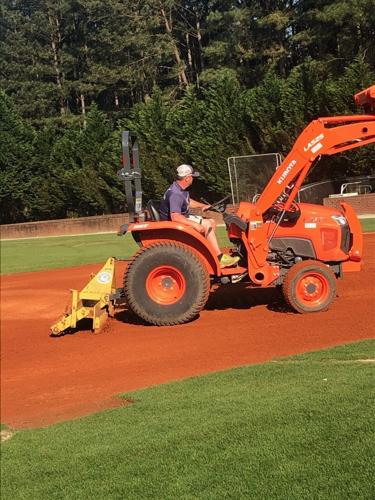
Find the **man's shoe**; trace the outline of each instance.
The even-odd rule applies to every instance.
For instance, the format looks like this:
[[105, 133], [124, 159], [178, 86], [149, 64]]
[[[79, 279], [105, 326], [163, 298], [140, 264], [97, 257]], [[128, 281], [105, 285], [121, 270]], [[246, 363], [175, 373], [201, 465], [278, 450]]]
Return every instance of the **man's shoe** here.
[[220, 266], [221, 268], [230, 267], [236, 265], [240, 259], [240, 257], [233, 257], [227, 254], [223, 254], [220, 260]]

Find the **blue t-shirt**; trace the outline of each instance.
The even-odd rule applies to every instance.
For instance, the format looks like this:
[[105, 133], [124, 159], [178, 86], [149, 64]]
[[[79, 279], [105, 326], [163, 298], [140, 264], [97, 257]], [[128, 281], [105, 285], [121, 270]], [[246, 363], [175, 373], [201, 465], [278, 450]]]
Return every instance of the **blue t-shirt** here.
[[171, 220], [171, 213], [177, 213], [181, 214], [185, 216], [189, 215], [189, 209], [190, 199], [189, 192], [181, 188], [179, 184], [175, 181], [168, 189], [165, 193], [161, 202], [159, 209], [161, 220]]

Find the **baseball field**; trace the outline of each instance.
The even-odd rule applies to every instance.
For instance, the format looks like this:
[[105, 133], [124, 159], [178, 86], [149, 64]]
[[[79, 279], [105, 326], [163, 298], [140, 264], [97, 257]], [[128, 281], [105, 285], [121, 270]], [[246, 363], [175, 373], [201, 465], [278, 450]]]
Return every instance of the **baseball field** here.
[[[364, 267], [360, 273], [349, 273], [338, 284], [338, 295], [328, 312], [300, 316], [286, 309], [278, 290], [247, 290], [239, 284], [235, 288], [215, 290], [197, 321], [174, 327], [144, 326], [124, 307], [96, 335], [86, 330], [56, 338], [49, 337], [49, 326], [62, 314], [69, 301], [69, 288], [81, 288], [109, 255], [127, 259], [135, 251], [130, 242], [110, 235], [7, 241], [1, 243], [1, 404], [2, 442], [2, 498], [297, 498], [373, 498], [374, 428], [374, 387], [375, 333], [373, 322], [375, 267], [375, 232], [364, 234]], [[119, 261], [116, 270], [117, 286], [121, 284], [125, 262]], [[365, 229], [372, 229], [373, 221], [366, 221]]]

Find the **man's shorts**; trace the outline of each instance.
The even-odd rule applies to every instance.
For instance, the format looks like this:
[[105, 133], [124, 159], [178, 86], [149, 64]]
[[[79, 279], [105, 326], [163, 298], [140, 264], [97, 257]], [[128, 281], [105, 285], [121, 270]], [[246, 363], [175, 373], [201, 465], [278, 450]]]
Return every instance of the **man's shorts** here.
[[199, 224], [202, 224], [202, 222], [204, 218], [202, 216], [192, 215], [188, 215], [187, 218], [188, 219], [195, 222]]

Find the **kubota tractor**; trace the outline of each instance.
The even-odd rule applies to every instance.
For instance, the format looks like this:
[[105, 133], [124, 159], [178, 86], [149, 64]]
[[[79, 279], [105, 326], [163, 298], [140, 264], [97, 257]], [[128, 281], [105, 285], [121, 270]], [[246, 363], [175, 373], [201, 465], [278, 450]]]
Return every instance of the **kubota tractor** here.
[[[297, 193], [308, 173], [322, 155], [331, 155], [375, 142], [375, 85], [355, 95], [355, 102], [364, 108], [367, 114], [319, 118], [311, 122], [299, 136], [292, 149], [274, 173], [263, 191], [255, 202], [241, 202], [235, 215], [225, 212], [225, 199], [213, 205], [210, 209], [221, 212], [233, 247], [232, 252], [240, 257], [239, 266], [221, 269], [218, 259], [207, 240], [190, 226], [170, 221], [160, 221], [156, 203], [151, 201], [142, 209], [141, 173], [137, 140], [128, 132], [123, 132], [123, 167], [118, 174], [124, 181], [130, 219], [130, 223], [121, 227], [120, 234], [131, 233], [140, 248], [129, 263], [125, 272], [123, 288], [117, 290], [114, 285], [114, 260], [110, 259], [82, 292], [75, 292], [72, 311], [52, 327], [52, 334], [56, 335], [73, 326], [80, 318], [89, 317], [94, 319], [93, 329], [98, 328], [121, 294], [125, 297], [128, 307], [143, 320], [154, 325], [176, 325], [193, 319], [205, 305], [213, 283], [229, 286], [240, 281], [252, 288], [281, 286], [286, 302], [297, 312], [306, 313], [326, 310], [335, 297], [336, 280], [347, 272], [360, 270], [362, 255], [362, 230], [358, 219], [352, 207], [343, 201], [339, 210], [320, 205], [295, 202]], [[95, 290], [98, 286], [102, 288], [94, 300]]]

